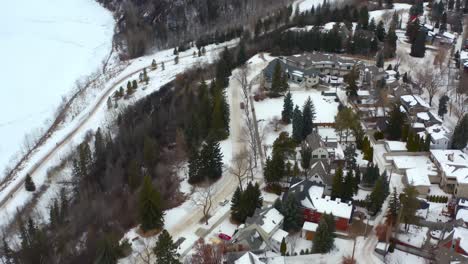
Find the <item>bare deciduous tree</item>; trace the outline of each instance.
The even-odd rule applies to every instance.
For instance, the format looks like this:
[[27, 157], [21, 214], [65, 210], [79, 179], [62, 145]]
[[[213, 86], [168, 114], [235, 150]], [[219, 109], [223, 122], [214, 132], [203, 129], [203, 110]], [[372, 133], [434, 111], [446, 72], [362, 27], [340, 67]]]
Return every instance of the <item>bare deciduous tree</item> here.
[[202, 207], [203, 219], [204, 220], [206, 225], [208, 225], [209, 214], [211, 210], [213, 201], [214, 189], [213, 185], [209, 185], [211, 186], [203, 187], [195, 187], [192, 192], [192, 202], [198, 207]]
[[232, 174], [237, 177], [241, 191], [243, 190], [242, 184], [243, 180], [247, 177], [248, 172], [251, 171], [251, 162], [252, 164], [251, 158], [247, 150], [245, 149], [240, 152], [240, 153], [236, 154], [232, 161], [232, 165], [230, 169], [229, 169], [231, 173]]
[[433, 98], [438, 92], [440, 89], [440, 85], [442, 84], [442, 80], [443, 72], [437, 69], [430, 67], [424, 67], [422, 68], [416, 72], [416, 83], [419, 87], [427, 92], [429, 97], [429, 105], [432, 106], [432, 102]]
[[140, 244], [139, 250], [137, 251], [136, 256], [130, 261], [134, 264], [140, 263], [149, 264], [155, 263], [156, 261], [155, 255], [153, 253], [153, 248], [147, 240], [143, 238], [138, 240], [138, 244]]

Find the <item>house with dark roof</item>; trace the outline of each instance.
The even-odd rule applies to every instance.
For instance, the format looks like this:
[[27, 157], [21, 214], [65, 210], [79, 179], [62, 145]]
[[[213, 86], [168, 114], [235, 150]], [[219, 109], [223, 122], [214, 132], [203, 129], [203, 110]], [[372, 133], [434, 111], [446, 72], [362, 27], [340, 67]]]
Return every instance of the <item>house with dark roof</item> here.
[[287, 199], [289, 195], [294, 195], [299, 202], [304, 221], [318, 224], [323, 214], [333, 214], [335, 221], [337, 230], [346, 231], [351, 223], [354, 210], [354, 207], [351, 202], [342, 202], [341, 199], [337, 198], [333, 200], [328, 196], [324, 196], [325, 186], [314, 182], [310, 180], [303, 180], [290, 186], [290, 188], [282, 197], [283, 201]]
[[303, 84], [307, 89], [316, 86], [320, 80], [319, 76], [332, 75], [330, 76], [342, 77], [346, 75], [354, 68], [359, 71], [360, 78], [359, 79], [362, 84], [372, 85], [377, 81], [384, 79], [385, 73], [382, 69], [372, 65], [367, 65], [358, 60], [345, 58], [334, 54], [330, 54], [315, 52], [311, 53], [305, 53], [298, 55], [283, 57], [279, 57], [268, 64], [264, 71], [264, 76], [267, 88], [270, 87], [275, 67], [279, 63], [282, 71], [288, 75], [288, 79], [296, 83]]

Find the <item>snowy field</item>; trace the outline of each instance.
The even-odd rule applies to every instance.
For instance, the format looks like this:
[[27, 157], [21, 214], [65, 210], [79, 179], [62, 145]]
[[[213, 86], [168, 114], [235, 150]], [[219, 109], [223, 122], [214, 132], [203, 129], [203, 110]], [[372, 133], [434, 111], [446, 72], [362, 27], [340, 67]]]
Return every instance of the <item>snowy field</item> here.
[[3, 140], [0, 143], [0, 174], [10, 160], [20, 149], [25, 135], [36, 132], [51, 121], [54, 111], [60, 103], [62, 95], [68, 95], [74, 87], [75, 81], [90, 74], [98, 69], [111, 50], [114, 24], [114, 20], [111, 13], [93, 0], [37, 0], [33, 1], [21, 0], [5, 1], [2, 6], [4, 11], [0, 19], [0, 24], [4, 25], [0, 35], [2, 46], [0, 53], [2, 60], [0, 67], [0, 76], [2, 80], [2, 102], [0, 106], [0, 135]]

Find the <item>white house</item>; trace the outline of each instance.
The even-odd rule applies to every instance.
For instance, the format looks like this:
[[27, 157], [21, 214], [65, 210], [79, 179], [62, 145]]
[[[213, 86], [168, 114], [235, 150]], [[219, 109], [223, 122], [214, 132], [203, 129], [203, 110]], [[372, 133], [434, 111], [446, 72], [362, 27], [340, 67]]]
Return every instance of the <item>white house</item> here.
[[451, 136], [451, 131], [446, 127], [442, 125], [438, 124], [434, 125], [426, 128], [426, 134], [430, 135], [431, 137], [431, 149], [447, 149], [449, 146], [449, 144]]

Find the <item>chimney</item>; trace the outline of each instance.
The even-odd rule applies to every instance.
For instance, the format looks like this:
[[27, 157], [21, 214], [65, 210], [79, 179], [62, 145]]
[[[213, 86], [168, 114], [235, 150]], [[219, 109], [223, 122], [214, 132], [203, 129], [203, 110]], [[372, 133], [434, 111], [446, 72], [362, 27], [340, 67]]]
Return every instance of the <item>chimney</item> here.
[[447, 155], [448, 160], [452, 162], [454, 162], [454, 153], [451, 153]]

